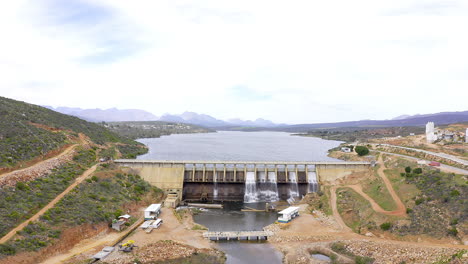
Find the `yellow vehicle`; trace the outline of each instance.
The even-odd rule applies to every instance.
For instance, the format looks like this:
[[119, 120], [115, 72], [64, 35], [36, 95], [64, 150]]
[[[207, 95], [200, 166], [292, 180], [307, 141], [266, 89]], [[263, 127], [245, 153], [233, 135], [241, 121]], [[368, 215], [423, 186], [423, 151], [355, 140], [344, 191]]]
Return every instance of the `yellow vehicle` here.
[[129, 240], [125, 243], [120, 245], [119, 247], [119, 251], [130, 252], [132, 251], [134, 247], [138, 247], [135, 245], [134, 246], [135, 241], [131, 240]]

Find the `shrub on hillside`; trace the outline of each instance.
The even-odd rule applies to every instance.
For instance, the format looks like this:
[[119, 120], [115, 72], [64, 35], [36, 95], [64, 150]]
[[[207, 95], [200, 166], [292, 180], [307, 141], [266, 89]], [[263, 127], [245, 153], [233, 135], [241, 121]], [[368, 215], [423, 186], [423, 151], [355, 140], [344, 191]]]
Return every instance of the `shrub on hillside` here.
[[367, 147], [363, 146], [356, 146], [355, 149], [356, 153], [360, 156], [363, 156], [369, 154], [369, 149]]
[[26, 183], [20, 182], [14, 187], [3, 186], [0, 190], [0, 236], [4, 235], [13, 228], [20, 222], [25, 220], [31, 216], [47, 204], [70, 185], [73, 180], [85, 170], [83, 168], [89, 167], [95, 161], [95, 154], [93, 151], [81, 150], [77, 154], [80, 158], [73, 162], [61, 166], [53, 170], [50, 174]]
[[382, 224], [381, 223], [380, 228], [385, 231], [390, 229], [392, 226], [392, 224], [388, 222], [386, 222]]

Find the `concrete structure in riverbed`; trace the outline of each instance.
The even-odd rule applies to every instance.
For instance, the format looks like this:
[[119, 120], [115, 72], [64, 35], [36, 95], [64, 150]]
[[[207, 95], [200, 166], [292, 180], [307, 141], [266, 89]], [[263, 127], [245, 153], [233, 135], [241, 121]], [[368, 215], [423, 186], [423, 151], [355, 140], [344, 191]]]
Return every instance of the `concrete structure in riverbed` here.
[[370, 173], [371, 162], [282, 162], [260, 161], [256, 162], [248, 161], [172, 161], [146, 160], [121, 160], [114, 161], [120, 166], [129, 168], [137, 173], [144, 179], [153, 185], [165, 191], [165, 193], [177, 194], [180, 199], [195, 200], [244, 200], [245, 185], [252, 181], [257, 184], [260, 192], [263, 183], [274, 184], [277, 197], [285, 200], [290, 197], [290, 185], [295, 185], [299, 196], [309, 192], [318, 191], [318, 183], [331, 182], [355, 173]]

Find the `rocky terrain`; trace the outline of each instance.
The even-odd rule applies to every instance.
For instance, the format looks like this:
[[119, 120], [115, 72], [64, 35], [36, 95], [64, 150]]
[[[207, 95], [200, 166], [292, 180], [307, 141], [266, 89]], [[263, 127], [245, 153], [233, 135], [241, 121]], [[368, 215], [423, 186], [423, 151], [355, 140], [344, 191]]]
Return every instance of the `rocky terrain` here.
[[0, 175], [0, 186], [15, 186], [19, 182], [24, 182], [33, 180], [46, 175], [50, 174], [52, 170], [58, 167], [71, 161], [76, 152], [74, 149], [75, 146], [69, 148], [61, 154], [53, 158], [49, 159], [27, 168]]
[[193, 256], [201, 255], [200, 257], [206, 258], [207, 262], [205, 263], [224, 263], [223, 258], [224, 258], [223, 254], [216, 250], [212, 249], [201, 249], [168, 240], [163, 240], [148, 244], [140, 248], [136, 248], [133, 253], [129, 254], [120, 252], [115, 254], [110, 258], [105, 259], [105, 263], [122, 264], [132, 264], [136, 262], [144, 264], [147, 263], [159, 263], [157, 262], [165, 263], [169, 260], [174, 259], [181, 259]]
[[[375, 259], [375, 264], [394, 263], [419, 263], [423, 264], [428, 263], [433, 263], [450, 256], [460, 252], [459, 248], [436, 247], [421, 245], [412, 245], [387, 241], [383, 242], [360, 240], [353, 240], [351, 241], [344, 241], [346, 250], [356, 255], [367, 256]], [[455, 263], [463, 263], [461, 259], [460, 262], [452, 262]]]

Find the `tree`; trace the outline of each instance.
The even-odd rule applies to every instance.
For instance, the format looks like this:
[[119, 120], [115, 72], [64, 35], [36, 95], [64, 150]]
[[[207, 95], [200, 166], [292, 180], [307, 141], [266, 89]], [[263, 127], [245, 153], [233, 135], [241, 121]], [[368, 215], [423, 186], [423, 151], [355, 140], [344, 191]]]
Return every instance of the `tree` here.
[[356, 153], [360, 156], [363, 156], [368, 154], [369, 153], [369, 149], [367, 147], [363, 146], [356, 146], [355, 149]]
[[407, 173], [411, 173], [411, 167], [407, 166], [406, 168], [405, 166], [405, 172]]
[[422, 172], [422, 168], [416, 168], [412, 171], [417, 174], [421, 174]]

